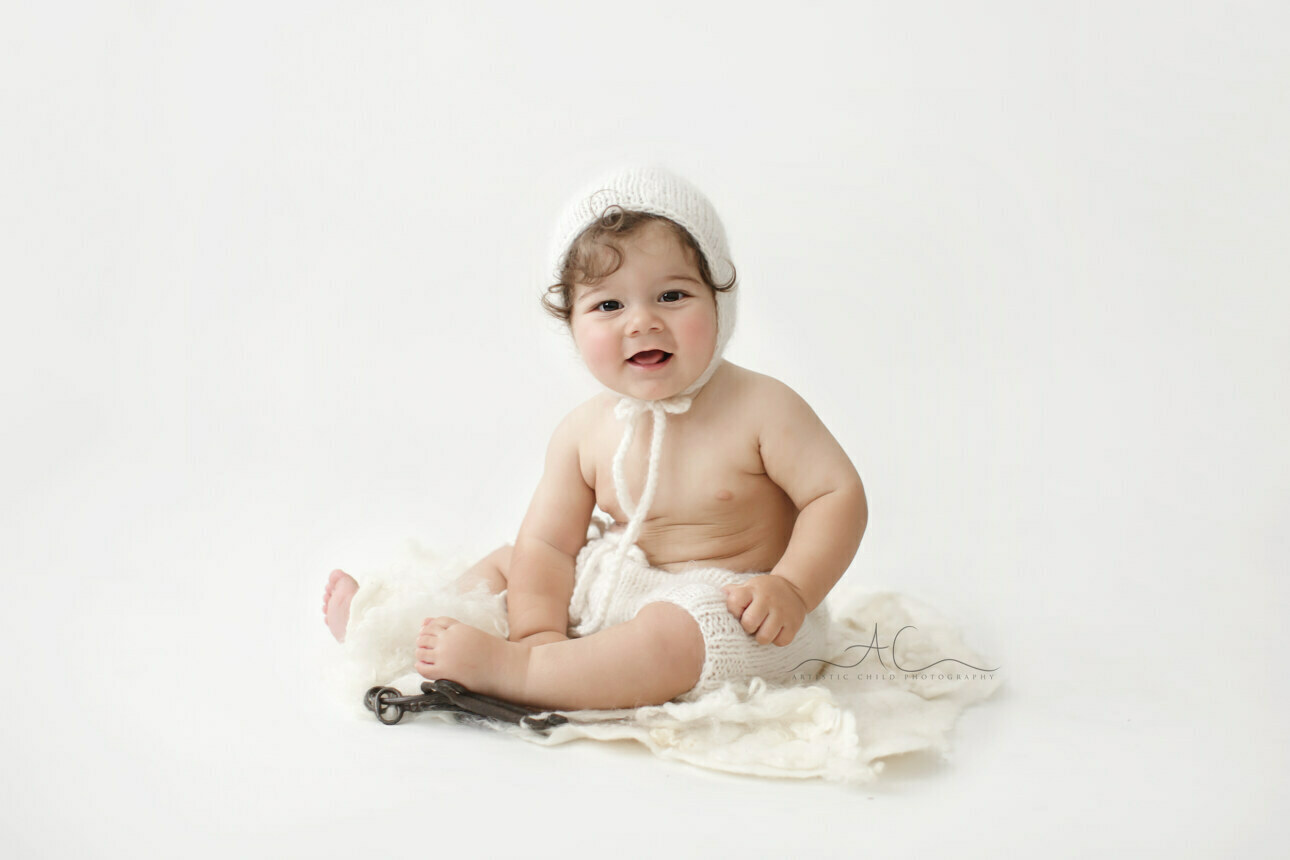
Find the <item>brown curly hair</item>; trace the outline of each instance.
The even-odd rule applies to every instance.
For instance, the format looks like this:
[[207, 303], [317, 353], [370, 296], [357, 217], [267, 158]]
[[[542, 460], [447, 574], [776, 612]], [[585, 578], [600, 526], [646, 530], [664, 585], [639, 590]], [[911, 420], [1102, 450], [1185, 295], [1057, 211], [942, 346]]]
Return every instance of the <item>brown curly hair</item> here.
[[668, 218], [651, 213], [624, 209], [617, 205], [611, 205], [572, 242], [558, 283], [548, 286], [542, 302], [545, 311], [566, 324], [570, 324], [575, 284], [593, 285], [616, 272], [623, 264], [624, 254], [618, 242], [637, 233], [648, 223], [659, 222], [667, 226], [686, 248], [692, 251], [702, 280], [711, 290], [724, 292], [735, 288], [737, 277], [733, 264], [731, 278], [727, 283], [719, 285], [715, 283], [707, 260], [695, 239], [685, 228]]

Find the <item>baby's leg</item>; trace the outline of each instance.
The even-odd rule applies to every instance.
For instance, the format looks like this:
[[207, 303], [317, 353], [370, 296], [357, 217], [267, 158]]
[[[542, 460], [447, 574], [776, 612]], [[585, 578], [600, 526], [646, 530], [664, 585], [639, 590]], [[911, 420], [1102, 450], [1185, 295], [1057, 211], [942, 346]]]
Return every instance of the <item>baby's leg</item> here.
[[[331, 572], [324, 591], [322, 607], [326, 625], [338, 642], [344, 642], [350, 611], [350, 606], [359, 586], [356, 580], [342, 570], [338, 569]], [[497, 594], [506, 588], [506, 577], [510, 562], [512, 546], [504, 545], [470, 568], [457, 579], [454, 584], [458, 593], [464, 593], [470, 590], [480, 581], [486, 582], [490, 593]]]
[[525, 691], [530, 703], [538, 707], [588, 708], [627, 708], [664, 703], [690, 690], [699, 681], [705, 658], [705, 644], [697, 622], [687, 611], [672, 603], [658, 602], [645, 605], [632, 620], [585, 637], [533, 647]]
[[503, 545], [470, 568], [457, 579], [455, 583], [458, 593], [468, 592], [480, 582], [486, 582], [490, 593], [497, 594], [507, 588], [507, 579], [513, 546]]
[[565, 710], [626, 708], [665, 703], [691, 689], [699, 680], [705, 657], [705, 645], [697, 623], [687, 611], [671, 603], [656, 602], [645, 605], [632, 620], [585, 637], [533, 646], [510, 642], [449, 618], [429, 619], [418, 641], [417, 671], [428, 679], [452, 679], [473, 690], [531, 706]]

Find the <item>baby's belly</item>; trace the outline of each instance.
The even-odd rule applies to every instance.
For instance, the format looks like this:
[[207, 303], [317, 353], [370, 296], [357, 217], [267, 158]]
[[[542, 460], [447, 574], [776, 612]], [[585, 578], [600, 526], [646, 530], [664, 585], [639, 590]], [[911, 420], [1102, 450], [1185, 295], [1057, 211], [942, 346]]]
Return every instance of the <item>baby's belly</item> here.
[[[697, 567], [717, 567], [738, 572], [770, 572], [786, 551], [797, 513], [789, 504], [787, 511], [775, 510], [743, 522], [669, 522], [666, 517], [649, 518], [637, 543], [653, 566], [674, 572]], [[622, 531], [626, 525], [615, 521], [609, 531]]]

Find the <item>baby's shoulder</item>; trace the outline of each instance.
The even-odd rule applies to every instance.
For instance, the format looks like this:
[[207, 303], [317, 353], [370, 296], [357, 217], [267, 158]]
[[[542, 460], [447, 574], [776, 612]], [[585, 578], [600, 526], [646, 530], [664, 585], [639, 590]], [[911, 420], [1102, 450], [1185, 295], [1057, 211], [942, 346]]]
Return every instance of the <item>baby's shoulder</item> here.
[[612, 404], [608, 403], [602, 393], [581, 402], [562, 417], [553, 434], [553, 440], [558, 439], [568, 443], [587, 438], [595, 429], [603, 424], [607, 412], [612, 412]]
[[614, 408], [619, 398], [611, 392], [602, 392], [578, 404], [562, 418], [553, 435], [553, 443], [568, 448], [576, 448], [580, 459], [585, 462], [609, 434], [613, 432], [616, 425]]
[[804, 399], [788, 384], [772, 376], [732, 364], [725, 391], [725, 406], [757, 416], [787, 412], [798, 412], [804, 407], [809, 409]]
[[576, 424], [584, 433], [606, 425], [615, 422], [614, 409], [622, 396], [607, 390], [598, 393], [577, 405], [566, 417], [566, 421]]

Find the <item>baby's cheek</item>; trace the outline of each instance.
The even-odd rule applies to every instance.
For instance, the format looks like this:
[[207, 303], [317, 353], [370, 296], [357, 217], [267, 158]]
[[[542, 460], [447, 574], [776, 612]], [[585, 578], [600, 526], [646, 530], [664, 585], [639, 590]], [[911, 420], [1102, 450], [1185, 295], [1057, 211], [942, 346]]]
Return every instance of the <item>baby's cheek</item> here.
[[716, 336], [715, 319], [706, 317], [695, 317], [685, 320], [681, 325], [681, 333], [685, 342], [693, 348], [701, 348], [705, 350], [715, 350]]
[[610, 337], [605, 333], [601, 332], [594, 332], [590, 338], [590, 347], [596, 357], [602, 359], [609, 354], [612, 341]]
[[605, 365], [606, 363], [617, 364], [619, 350], [617, 341], [605, 333], [594, 331], [584, 332], [580, 341], [581, 351], [585, 361], [590, 365]]

